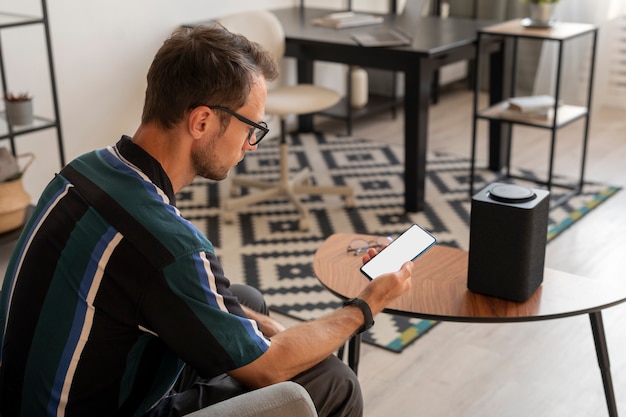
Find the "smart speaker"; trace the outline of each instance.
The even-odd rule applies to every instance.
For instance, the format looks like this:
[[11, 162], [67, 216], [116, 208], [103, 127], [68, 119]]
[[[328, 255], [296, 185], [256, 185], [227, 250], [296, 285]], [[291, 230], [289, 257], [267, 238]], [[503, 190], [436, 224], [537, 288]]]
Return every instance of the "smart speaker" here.
[[542, 282], [547, 238], [547, 230], [549, 206], [549, 191], [529, 188], [517, 185], [494, 182], [474, 195], [471, 202], [470, 235], [468, 275], [467, 285], [469, 290], [479, 293], [519, 302], [525, 301], [532, 295]]

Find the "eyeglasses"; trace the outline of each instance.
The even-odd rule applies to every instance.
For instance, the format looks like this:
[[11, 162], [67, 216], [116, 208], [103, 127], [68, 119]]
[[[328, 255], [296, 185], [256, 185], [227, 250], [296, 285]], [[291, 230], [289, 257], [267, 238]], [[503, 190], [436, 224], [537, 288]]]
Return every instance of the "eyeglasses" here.
[[370, 248], [380, 249], [392, 242], [393, 238], [390, 236], [383, 237], [379, 237], [374, 240], [368, 241], [364, 239], [359, 238], [352, 240], [347, 249], [347, 253], [353, 252], [355, 256], [359, 255], [366, 252]]
[[[218, 110], [226, 112], [240, 121], [251, 126], [247, 138], [247, 140], [250, 146], [254, 146], [258, 144], [267, 134], [269, 130], [266, 123], [262, 121], [259, 124], [247, 118], [228, 108], [220, 106], [216, 106], [208, 105], [210, 109]], [[254, 136], [255, 140], [252, 139]]]

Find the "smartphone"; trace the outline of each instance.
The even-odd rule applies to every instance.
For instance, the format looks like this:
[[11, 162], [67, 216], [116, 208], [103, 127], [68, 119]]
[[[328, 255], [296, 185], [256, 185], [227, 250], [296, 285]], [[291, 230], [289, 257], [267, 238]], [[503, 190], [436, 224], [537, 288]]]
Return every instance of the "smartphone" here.
[[379, 252], [376, 256], [371, 259], [360, 268], [361, 272], [369, 279], [374, 279], [385, 273], [398, 271], [405, 262], [414, 260], [433, 246], [437, 242], [435, 237], [429, 232], [418, 225], [414, 224], [397, 238]]

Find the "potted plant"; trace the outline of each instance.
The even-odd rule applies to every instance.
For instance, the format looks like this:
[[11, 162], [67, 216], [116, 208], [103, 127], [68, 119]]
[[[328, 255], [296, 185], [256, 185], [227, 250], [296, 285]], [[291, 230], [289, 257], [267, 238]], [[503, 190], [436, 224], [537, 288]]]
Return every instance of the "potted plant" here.
[[555, 5], [560, 1], [558, 0], [526, 0], [527, 3], [529, 3], [530, 9], [529, 16], [532, 22], [538, 25], [550, 26], [553, 21], [553, 14]]
[[7, 120], [12, 125], [28, 125], [33, 123], [33, 108], [32, 97], [27, 93], [14, 94], [10, 92], [6, 92], [4, 96]]

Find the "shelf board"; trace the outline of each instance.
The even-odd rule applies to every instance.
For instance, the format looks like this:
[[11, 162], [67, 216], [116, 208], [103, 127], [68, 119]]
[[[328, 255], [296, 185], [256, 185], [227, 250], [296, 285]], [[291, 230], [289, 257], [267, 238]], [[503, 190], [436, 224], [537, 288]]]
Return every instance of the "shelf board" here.
[[560, 128], [579, 119], [588, 115], [588, 111], [586, 107], [567, 105], [560, 105], [557, 112], [557, 120], [554, 124], [554, 117], [550, 117], [543, 119], [522, 114], [516, 115], [509, 112], [505, 113], [508, 106], [508, 102], [502, 102], [480, 111], [477, 115], [478, 118], [486, 119], [496, 121], [503, 121], [528, 125], [531, 126], [550, 129], [555, 128]]
[[[33, 132], [54, 127], [58, 124], [54, 120], [44, 117], [34, 116], [32, 124], [26, 125], [13, 125], [13, 136], [15, 136], [29, 133]], [[11, 137], [6, 119], [6, 112], [0, 112], [0, 139], [5, 139]]]
[[[370, 95], [368, 98], [368, 103], [362, 108], [352, 108], [352, 114], [351, 112], [352, 119], [354, 119], [392, 109], [392, 108], [400, 105], [404, 102], [402, 98], [395, 98], [376, 95]], [[342, 99], [334, 106], [320, 113], [327, 116], [336, 118], [347, 119], [348, 116], [346, 99]]]
[[43, 23], [43, 19], [41, 17], [22, 15], [18, 14], [0, 13], [0, 29], [28, 25], [39, 23]]
[[522, 19], [515, 19], [485, 27], [480, 32], [492, 35], [498, 35], [533, 38], [547, 40], [564, 40], [580, 36], [598, 29], [596, 25], [584, 23], [573, 23], [557, 21], [553, 26], [545, 28], [530, 28], [522, 26]]

